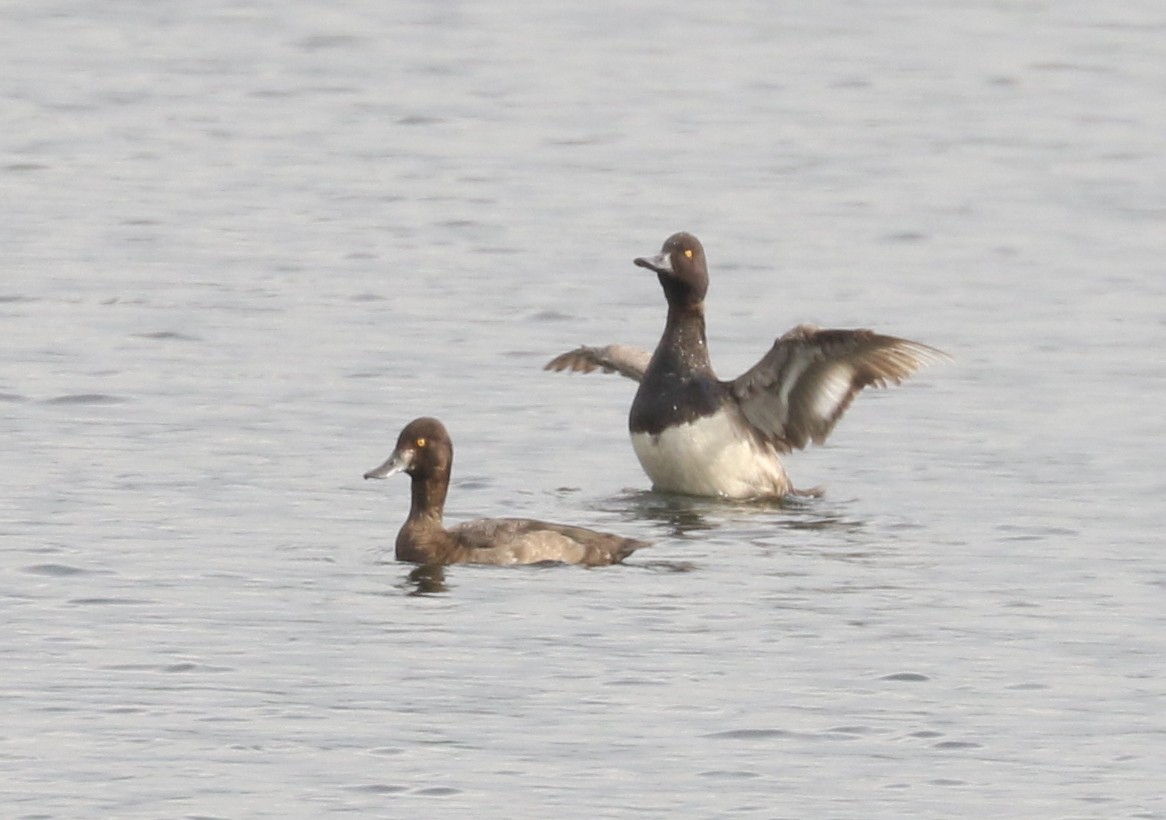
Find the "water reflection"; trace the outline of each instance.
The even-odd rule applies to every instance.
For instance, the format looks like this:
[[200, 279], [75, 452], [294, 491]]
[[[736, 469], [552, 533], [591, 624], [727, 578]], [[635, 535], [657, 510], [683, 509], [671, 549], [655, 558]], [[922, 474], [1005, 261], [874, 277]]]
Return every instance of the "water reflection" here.
[[618, 512], [630, 519], [655, 521], [664, 526], [668, 534], [674, 536], [684, 536], [691, 533], [715, 529], [717, 525], [709, 520], [708, 514], [713, 511], [709, 499], [639, 490], [628, 490], [610, 498], [602, 504], [608, 510]]
[[665, 574], [678, 573], [686, 573], [695, 571], [698, 565], [690, 561], [664, 560], [647, 560], [645, 561], [638, 561], [633, 565], [648, 571]]
[[818, 498], [789, 497], [780, 499], [734, 500], [700, 497], [640, 490], [628, 490], [599, 502], [600, 509], [619, 513], [629, 519], [656, 521], [664, 528], [668, 536], [683, 537], [728, 527], [739, 528], [754, 521], [769, 532], [774, 528], [797, 530], [820, 530], [851, 532], [865, 528], [865, 522], [842, 513], [836, 505], [826, 503]]
[[400, 586], [408, 591], [407, 595], [414, 596], [437, 594], [448, 592], [448, 587], [445, 581], [445, 566], [438, 564], [425, 564], [413, 568], [408, 574]]
[[[422, 596], [446, 593], [450, 591], [445, 574], [447, 565], [433, 563], [413, 567], [397, 585], [410, 596]], [[636, 562], [635, 566], [659, 572], [690, 572], [696, 567], [691, 562], [677, 561], [649, 561], [647, 562]], [[575, 570], [590, 571], [600, 569], [599, 567], [578, 567], [572, 564], [556, 561], [542, 561], [529, 564], [513, 565], [506, 569], [541, 570], [563, 568]], [[613, 567], [603, 567], [603, 569], [618, 569], [620, 565]]]

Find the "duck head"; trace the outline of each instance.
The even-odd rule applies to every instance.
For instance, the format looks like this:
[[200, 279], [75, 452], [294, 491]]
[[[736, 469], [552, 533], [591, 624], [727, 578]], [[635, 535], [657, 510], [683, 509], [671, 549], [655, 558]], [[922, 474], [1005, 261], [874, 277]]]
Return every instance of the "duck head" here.
[[680, 308], [691, 308], [702, 304], [707, 292], [708, 282], [707, 266], [703, 247], [696, 237], [686, 232], [679, 232], [671, 236], [665, 241], [659, 254], [651, 257], [634, 258], [634, 264], [656, 272], [670, 306]]
[[433, 477], [448, 477], [452, 464], [452, 442], [446, 427], [438, 420], [429, 416], [412, 420], [400, 433], [394, 451], [382, 465], [365, 473], [363, 478], [384, 478], [403, 471], [416, 479], [427, 479]]

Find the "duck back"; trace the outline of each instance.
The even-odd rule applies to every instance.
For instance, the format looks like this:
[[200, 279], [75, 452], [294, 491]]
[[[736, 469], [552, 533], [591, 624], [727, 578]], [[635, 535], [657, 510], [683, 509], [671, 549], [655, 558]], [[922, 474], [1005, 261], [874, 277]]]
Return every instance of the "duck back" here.
[[647, 542], [594, 531], [584, 528], [519, 518], [476, 519], [450, 528], [448, 534], [456, 545], [456, 562], [502, 564], [553, 562], [571, 563], [595, 566], [618, 563], [640, 547], [647, 546]]

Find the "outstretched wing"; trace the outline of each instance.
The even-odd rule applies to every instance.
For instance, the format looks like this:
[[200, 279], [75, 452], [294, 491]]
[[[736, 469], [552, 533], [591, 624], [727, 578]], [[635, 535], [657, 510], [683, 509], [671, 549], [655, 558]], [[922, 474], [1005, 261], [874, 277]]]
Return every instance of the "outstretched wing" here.
[[805, 448], [810, 441], [822, 443], [859, 391], [870, 385], [881, 387], [899, 383], [924, 365], [950, 359], [944, 352], [923, 344], [866, 330], [824, 330], [808, 325], [799, 325], [777, 339], [771, 350], [755, 365], [729, 384], [747, 420], [778, 447], [785, 450]]
[[613, 344], [602, 347], [583, 346], [555, 357], [544, 368], [545, 370], [560, 371], [566, 370], [587, 373], [600, 369], [608, 373], [616, 372], [637, 382], [641, 381], [653, 354], [648, 351], [624, 345]]

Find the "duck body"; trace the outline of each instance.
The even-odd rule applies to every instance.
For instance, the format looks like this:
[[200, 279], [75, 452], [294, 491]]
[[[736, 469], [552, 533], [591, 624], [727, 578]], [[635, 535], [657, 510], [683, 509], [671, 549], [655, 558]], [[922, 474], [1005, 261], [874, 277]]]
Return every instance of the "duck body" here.
[[720, 496], [730, 498], [785, 495], [792, 489], [774, 447], [749, 432], [747, 424], [732, 400], [731, 386], [716, 378], [708, 359], [702, 312], [670, 310], [665, 332], [644, 373], [629, 412], [628, 425], [634, 452], [656, 490], [700, 496]]
[[396, 542], [396, 556], [398, 560], [421, 564], [434, 563], [448, 564], [463, 563], [506, 565], [554, 562], [596, 566], [618, 563], [647, 543], [577, 527], [521, 518], [494, 518], [472, 520], [449, 528], [420, 526], [408, 520], [399, 533]]
[[771, 444], [742, 432], [745, 428], [741, 417], [731, 409], [720, 409], [709, 415], [669, 427], [657, 433], [631, 431], [631, 439], [634, 452], [656, 490], [692, 495], [738, 499], [785, 496], [794, 491], [776, 450]]
[[411, 477], [411, 503], [409, 515], [397, 535], [395, 549], [397, 560], [421, 564], [442, 564], [465, 563], [506, 565], [557, 562], [594, 566], [618, 563], [649, 542], [573, 526], [520, 518], [494, 518], [469, 521], [447, 529], [442, 520], [452, 466], [452, 442], [443, 424], [435, 418], [414, 419], [402, 432], [391, 456], [380, 466], [364, 474], [365, 478], [382, 478], [404, 471]]
[[862, 330], [826, 330], [800, 324], [776, 340], [768, 354], [737, 379], [718, 380], [709, 360], [703, 305], [709, 280], [703, 247], [692, 234], [678, 233], [666, 240], [659, 255], [634, 259], [635, 265], [656, 271], [669, 307], [662, 337], [652, 354], [622, 345], [577, 348], [553, 359], [546, 369], [617, 372], [640, 382], [627, 419], [633, 448], [655, 490], [738, 499], [783, 497], [792, 494], [819, 494], [820, 490], [794, 490], [779, 455], [824, 440], [861, 388], [897, 383], [925, 364], [947, 357], [940, 351], [916, 342]]

